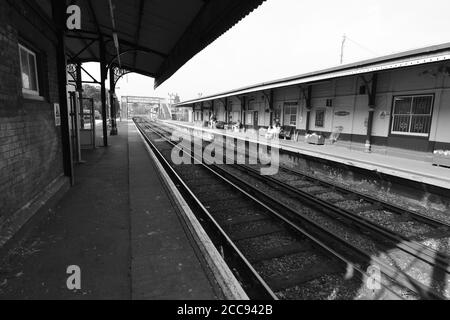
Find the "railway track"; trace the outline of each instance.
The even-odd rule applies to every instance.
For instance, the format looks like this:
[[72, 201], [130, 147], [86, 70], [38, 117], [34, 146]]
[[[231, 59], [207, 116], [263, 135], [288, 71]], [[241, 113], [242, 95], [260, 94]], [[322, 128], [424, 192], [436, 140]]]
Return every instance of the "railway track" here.
[[[338, 283], [343, 298], [355, 297], [364, 298], [404, 298], [404, 292], [417, 298], [438, 299], [443, 298], [439, 293], [417, 281], [401, 271], [394, 269], [383, 261], [369, 256], [366, 252], [354, 246], [344, 239], [325, 229], [305, 215], [299, 215], [297, 210], [276, 199], [268, 193], [256, 188], [243, 178], [219, 166], [202, 164], [201, 166], [181, 165], [172, 168], [182, 177], [195, 199], [228, 237], [242, 259], [260, 281], [271, 297], [290, 298], [288, 297], [303, 298], [307, 288], [311, 292], [321, 292], [320, 288], [311, 288], [315, 285], [321, 287], [324, 282]], [[155, 150], [160, 151], [162, 157], [169, 158], [174, 145], [167, 136], [168, 131], [145, 121], [136, 123], [141, 131], [145, 134]], [[381, 283], [383, 296], [376, 296], [375, 291], [369, 292], [363, 286], [369, 275], [364, 271], [368, 266], [375, 263], [381, 269], [382, 275]], [[255, 175], [255, 168], [232, 165], [254, 179], [261, 179], [260, 175]], [[269, 181], [272, 186], [276, 185], [286, 191], [286, 184], [281, 181]], [[349, 277], [353, 271], [357, 276]], [[343, 280], [346, 276], [351, 280]]]
[[[450, 223], [396, 205], [346, 187], [331, 183], [318, 178], [311, 174], [304, 173], [281, 166], [280, 173], [273, 178], [259, 175], [258, 171], [262, 165], [235, 165], [269, 185], [273, 186], [301, 199], [313, 207], [343, 219], [378, 235], [380, 239], [389, 240], [397, 243], [399, 248], [427, 262], [436, 264], [449, 271], [450, 260], [449, 258], [450, 248], [441, 252], [419, 242], [414, 239], [419, 233], [417, 229], [408, 234], [408, 230], [418, 225], [427, 226], [426, 233], [419, 236], [430, 238], [439, 238], [450, 237]], [[407, 225], [402, 231], [398, 226]], [[381, 220], [378, 216], [382, 215]]]

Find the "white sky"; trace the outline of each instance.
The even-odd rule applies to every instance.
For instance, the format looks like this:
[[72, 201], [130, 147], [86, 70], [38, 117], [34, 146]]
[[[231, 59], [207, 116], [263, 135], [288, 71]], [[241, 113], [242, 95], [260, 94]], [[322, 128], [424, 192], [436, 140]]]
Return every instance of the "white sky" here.
[[[344, 34], [361, 45], [360, 46], [349, 40], [345, 43], [344, 64], [373, 57], [446, 42], [450, 42], [450, 0], [312, 0], [267, 0], [256, 10], [202, 51], [195, 56], [154, 92], [153, 87], [153, 79], [136, 74], [131, 74], [119, 80], [117, 94], [167, 97], [168, 93], [178, 93], [182, 101], [198, 97], [198, 92], [206, 95], [229, 90], [243, 86], [339, 65], [341, 40]], [[84, 66], [93, 75], [98, 76], [98, 66], [92, 63]]]

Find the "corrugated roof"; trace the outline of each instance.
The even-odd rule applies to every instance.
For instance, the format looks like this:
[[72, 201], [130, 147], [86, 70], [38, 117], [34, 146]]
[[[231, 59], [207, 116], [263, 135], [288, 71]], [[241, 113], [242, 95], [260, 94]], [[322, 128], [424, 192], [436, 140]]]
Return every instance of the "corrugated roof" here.
[[[68, 31], [66, 45], [70, 54], [75, 55], [81, 51], [76, 60], [81, 62], [94, 61], [100, 61], [100, 52], [98, 43], [94, 43], [83, 51], [83, 49], [101, 33], [106, 42], [106, 58], [113, 64], [117, 64], [113, 33], [117, 33], [120, 50], [120, 61], [123, 68], [155, 78], [155, 88], [167, 79], [191, 58], [261, 4], [264, 0], [152, 0], [131, 0], [123, 1], [115, 0], [80, 0], [75, 2], [81, 8], [82, 18], [82, 30]], [[114, 25], [111, 18], [110, 1], [113, 7]], [[85, 39], [78, 39], [73, 36], [83, 36]]]

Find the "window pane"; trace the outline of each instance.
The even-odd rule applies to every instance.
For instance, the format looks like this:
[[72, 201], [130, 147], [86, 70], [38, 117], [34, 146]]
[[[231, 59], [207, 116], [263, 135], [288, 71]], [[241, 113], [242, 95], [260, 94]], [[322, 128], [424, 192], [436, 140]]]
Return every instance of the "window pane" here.
[[432, 96], [425, 96], [421, 97], [414, 97], [413, 104], [413, 114], [420, 114], [424, 115], [431, 114]]
[[411, 106], [412, 98], [410, 97], [403, 97], [401, 98], [396, 98], [395, 101], [394, 114], [410, 114], [411, 110]]
[[20, 50], [21, 69], [22, 81], [22, 87], [25, 89], [30, 89], [30, 76], [28, 58], [28, 53], [24, 50], [21, 47]]
[[248, 112], [247, 115], [247, 120], [246, 124], [249, 125], [253, 124], [252, 123], [252, 113]]
[[315, 125], [317, 127], [322, 127], [324, 126], [324, 122], [325, 112], [324, 110], [318, 110], [317, 112], [316, 110]]
[[28, 54], [30, 71], [30, 89], [33, 90], [37, 91], [36, 73], [36, 69], [35, 56], [31, 54]]
[[429, 115], [413, 115], [411, 119], [411, 133], [415, 133], [428, 134], [430, 131], [431, 120], [431, 116]]
[[296, 124], [296, 115], [294, 114], [292, 114], [290, 118], [290, 125], [295, 126]]
[[409, 132], [410, 120], [411, 117], [408, 115], [394, 115], [393, 120], [393, 126], [392, 131], [399, 132]]

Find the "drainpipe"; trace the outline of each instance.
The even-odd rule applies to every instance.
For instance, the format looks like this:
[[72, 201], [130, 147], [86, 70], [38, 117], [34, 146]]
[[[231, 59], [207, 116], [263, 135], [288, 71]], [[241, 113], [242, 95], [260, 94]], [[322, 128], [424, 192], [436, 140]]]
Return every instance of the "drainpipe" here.
[[371, 146], [372, 134], [373, 122], [375, 107], [376, 98], [377, 90], [378, 75], [374, 74], [372, 78], [372, 81], [371, 88], [368, 93], [369, 102], [368, 105], [369, 108], [367, 126], [367, 130], [365, 146], [365, 151], [367, 152], [371, 152]]

